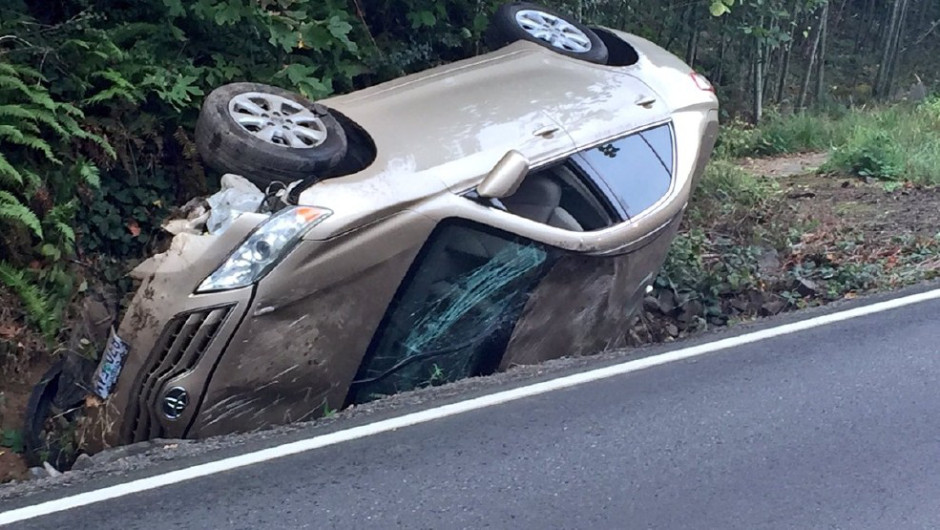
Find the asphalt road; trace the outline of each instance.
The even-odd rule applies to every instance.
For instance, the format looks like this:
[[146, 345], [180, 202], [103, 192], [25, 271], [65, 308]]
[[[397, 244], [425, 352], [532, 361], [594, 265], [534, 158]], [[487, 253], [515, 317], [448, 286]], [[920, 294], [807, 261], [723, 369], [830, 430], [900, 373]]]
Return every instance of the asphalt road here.
[[794, 334], [345, 443], [257, 465], [30, 520], [12, 528], [345, 528], [577, 528], [695, 528], [834, 528], [891, 529], [940, 528], [940, 302], [933, 301]]

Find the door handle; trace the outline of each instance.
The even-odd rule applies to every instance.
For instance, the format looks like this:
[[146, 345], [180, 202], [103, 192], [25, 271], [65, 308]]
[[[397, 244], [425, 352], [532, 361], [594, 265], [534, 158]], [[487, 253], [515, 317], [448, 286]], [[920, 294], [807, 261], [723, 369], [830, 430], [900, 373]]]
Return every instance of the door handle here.
[[560, 127], [552, 125], [548, 125], [539, 128], [533, 132], [533, 135], [542, 137], [546, 138], [550, 138], [552, 135], [560, 130]]
[[644, 108], [649, 109], [657, 102], [656, 98], [652, 96], [641, 95], [636, 100], [635, 104]]

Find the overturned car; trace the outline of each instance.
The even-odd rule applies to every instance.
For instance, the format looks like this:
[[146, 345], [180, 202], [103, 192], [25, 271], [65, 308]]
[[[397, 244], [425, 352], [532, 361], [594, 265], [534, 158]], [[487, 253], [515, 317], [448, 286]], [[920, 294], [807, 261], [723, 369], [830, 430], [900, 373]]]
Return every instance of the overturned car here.
[[90, 449], [159, 438], [199, 438], [304, 420], [393, 393], [564, 356], [587, 354], [622, 344], [629, 316], [660, 268], [697, 178], [701, 175], [717, 135], [717, 98], [706, 80], [668, 52], [635, 35], [601, 28], [591, 29], [543, 7], [516, 3], [501, 7], [493, 23], [497, 51], [314, 103], [271, 86], [241, 83], [222, 87], [207, 98], [196, 134], [204, 158], [218, 168], [242, 175], [265, 191], [258, 207], [204, 230], [191, 222], [173, 238], [169, 251], [152, 257], [133, 272], [142, 283], [117, 327], [93, 337], [102, 350], [94, 371], [66, 362], [44, 378], [34, 393], [27, 428], [33, 451], [49, 450], [42, 426], [54, 409], [68, 411]]

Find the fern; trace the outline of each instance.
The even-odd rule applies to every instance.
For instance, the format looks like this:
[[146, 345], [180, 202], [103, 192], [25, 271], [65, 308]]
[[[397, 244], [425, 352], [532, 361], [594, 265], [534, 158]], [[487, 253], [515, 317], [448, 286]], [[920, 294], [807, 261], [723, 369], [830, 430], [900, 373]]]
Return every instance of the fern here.
[[17, 118], [30, 120], [35, 118], [33, 111], [21, 105], [16, 105], [8, 104], [6, 105], [0, 105], [0, 118], [5, 117]]
[[18, 222], [24, 225], [30, 229], [41, 239], [43, 238], [43, 233], [39, 219], [33, 211], [23, 204], [13, 195], [6, 191], [0, 190], [0, 219], [5, 219]]
[[7, 159], [1, 151], [0, 154], [0, 183], [11, 184], [15, 186], [22, 186], [24, 179], [22, 172], [16, 169]]
[[70, 246], [74, 245], [76, 240], [76, 235], [74, 229], [70, 226], [64, 222], [60, 221], [54, 221], [52, 225], [63, 237], [68, 244]]
[[29, 281], [23, 272], [4, 261], [0, 261], [0, 282], [17, 294], [24, 306], [29, 319], [39, 327], [46, 336], [51, 336], [55, 331], [57, 318], [41, 289]]
[[84, 182], [95, 189], [100, 188], [100, 176], [99, 169], [93, 164], [84, 160], [78, 165], [78, 171]]
[[6, 63], [0, 63], [0, 73], [15, 77], [24, 78], [29, 78], [35, 80], [46, 80], [36, 69], [24, 64], [8, 62]]
[[29, 196], [42, 185], [42, 179], [38, 174], [28, 169], [23, 168], [18, 171], [22, 175], [23, 179], [22, 183], [24, 188], [24, 196]]
[[6, 140], [9, 143], [16, 144], [36, 150], [40, 152], [51, 162], [55, 164], [61, 164], [61, 162], [54, 154], [50, 145], [44, 140], [32, 134], [25, 134], [16, 126], [0, 124], [0, 141]]

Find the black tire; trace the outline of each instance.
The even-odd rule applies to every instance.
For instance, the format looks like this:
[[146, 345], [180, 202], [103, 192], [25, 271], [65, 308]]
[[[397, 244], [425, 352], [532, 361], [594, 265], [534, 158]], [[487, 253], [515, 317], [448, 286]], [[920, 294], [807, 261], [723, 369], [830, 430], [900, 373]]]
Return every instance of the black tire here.
[[[539, 44], [556, 52], [567, 56], [598, 64], [606, 64], [608, 57], [608, 48], [596, 33], [589, 28], [578, 22], [572, 17], [533, 3], [521, 2], [512, 2], [500, 6], [491, 19], [486, 37], [488, 45], [492, 48], [497, 48], [518, 40], [525, 40]], [[524, 10], [535, 10], [561, 19], [581, 31], [589, 40], [591, 45], [587, 51], [575, 51], [555, 46], [548, 41], [535, 37], [520, 26], [516, 18], [517, 13]]]
[[[233, 83], [216, 88], [205, 99], [196, 125], [195, 138], [197, 148], [204, 162], [219, 171], [239, 174], [263, 189], [275, 181], [287, 183], [301, 179], [307, 179], [330, 169], [342, 160], [347, 151], [347, 139], [343, 128], [324, 106], [314, 103], [295, 93], [276, 87], [255, 83]], [[258, 137], [235, 121], [229, 110], [229, 105], [233, 98], [248, 93], [268, 94], [288, 100], [314, 113], [319, 119], [326, 133], [326, 139], [314, 147], [301, 148], [269, 142]]]
[[66, 439], [59, 429], [49, 427], [57, 422], [67, 422], [70, 415], [60, 410], [54, 403], [64, 362], [59, 360], [47, 371], [33, 389], [27, 404], [23, 433], [25, 454], [28, 465], [32, 467], [42, 466], [43, 462], [48, 462], [59, 471], [70, 468], [77, 455], [74, 447], [69, 448], [63, 445]]

